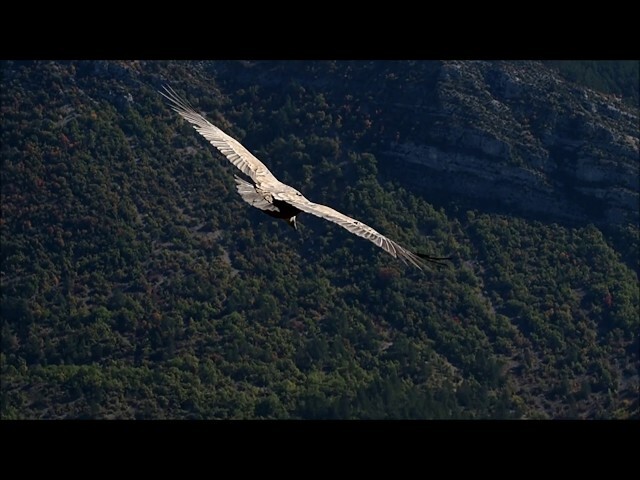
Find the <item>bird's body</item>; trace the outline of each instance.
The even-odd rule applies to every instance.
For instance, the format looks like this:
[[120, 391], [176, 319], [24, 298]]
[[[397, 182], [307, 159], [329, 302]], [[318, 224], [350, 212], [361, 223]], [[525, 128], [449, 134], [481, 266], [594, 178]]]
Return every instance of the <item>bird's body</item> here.
[[327, 206], [312, 202], [306, 198], [297, 190], [281, 182], [270, 172], [266, 166], [237, 141], [209, 122], [186, 101], [180, 97], [170, 88], [165, 87], [165, 92], [159, 92], [172, 103], [172, 109], [193, 125], [195, 129], [215, 147], [235, 166], [252, 181], [247, 181], [237, 176], [235, 178], [237, 190], [245, 202], [273, 217], [286, 220], [289, 225], [296, 229], [296, 217], [303, 212], [334, 222], [354, 234], [370, 241], [390, 254], [421, 269], [420, 258], [437, 264], [446, 259], [411, 252], [367, 225], [343, 214]]
[[[235, 177], [238, 192], [245, 201], [251, 205], [261, 210], [265, 213], [275, 218], [286, 220], [293, 228], [297, 228], [295, 221], [296, 216], [302, 211], [290, 204], [282, 198], [283, 196], [281, 189], [267, 190], [258, 185], [254, 185], [236, 176]], [[280, 184], [284, 187], [288, 186]]]

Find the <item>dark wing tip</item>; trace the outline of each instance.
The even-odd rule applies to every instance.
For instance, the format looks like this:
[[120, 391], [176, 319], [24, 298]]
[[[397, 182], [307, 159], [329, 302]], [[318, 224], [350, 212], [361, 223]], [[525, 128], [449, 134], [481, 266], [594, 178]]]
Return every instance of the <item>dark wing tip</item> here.
[[437, 257], [422, 253], [418, 252], [414, 252], [415, 255], [423, 259], [440, 267], [449, 267], [452, 265], [446, 262], [452, 261], [453, 257], [452, 256], [444, 257]]

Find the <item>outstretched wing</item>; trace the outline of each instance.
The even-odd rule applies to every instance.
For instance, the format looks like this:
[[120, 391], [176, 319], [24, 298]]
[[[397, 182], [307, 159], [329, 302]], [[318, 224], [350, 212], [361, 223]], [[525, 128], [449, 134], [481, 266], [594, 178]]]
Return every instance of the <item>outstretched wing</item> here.
[[164, 86], [165, 92], [159, 92], [172, 103], [171, 108], [186, 120], [193, 125], [194, 128], [215, 147], [235, 166], [243, 173], [251, 178], [255, 183], [259, 184], [265, 181], [269, 182], [278, 182], [264, 164], [254, 156], [236, 140], [209, 122], [190, 105], [187, 101], [183, 99], [170, 87]]
[[427, 255], [414, 253], [406, 249], [378, 232], [369, 226], [359, 221], [345, 215], [327, 206], [311, 202], [303, 196], [297, 193], [293, 194], [287, 192], [274, 195], [278, 200], [282, 200], [304, 212], [328, 220], [337, 224], [353, 234], [357, 235], [370, 241], [396, 258], [400, 258], [405, 264], [411, 264], [422, 270], [420, 262], [423, 259], [438, 264], [448, 258], [432, 257]]

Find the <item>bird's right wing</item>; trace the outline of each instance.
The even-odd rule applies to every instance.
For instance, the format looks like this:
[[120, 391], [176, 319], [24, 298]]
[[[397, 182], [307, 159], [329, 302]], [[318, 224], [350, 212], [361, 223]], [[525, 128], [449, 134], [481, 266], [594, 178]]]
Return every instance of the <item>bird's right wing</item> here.
[[216, 148], [235, 166], [243, 173], [248, 176], [256, 183], [260, 183], [267, 180], [267, 183], [272, 182], [277, 182], [277, 180], [263, 163], [254, 156], [242, 145], [236, 140], [208, 121], [191, 106], [189, 102], [180, 97], [171, 87], [164, 86], [165, 92], [159, 92], [172, 103], [171, 108], [186, 120], [205, 138]]
[[369, 226], [361, 222], [341, 213], [330, 207], [324, 205], [313, 203], [297, 192], [293, 193], [285, 192], [280, 192], [273, 196], [280, 200], [283, 200], [302, 211], [335, 223], [342, 227], [351, 233], [366, 239], [373, 243], [396, 258], [400, 258], [405, 264], [411, 264], [422, 270], [421, 259], [423, 259], [437, 264], [441, 264], [441, 260], [445, 260], [449, 258], [432, 257], [427, 255], [413, 253], [378, 232]]

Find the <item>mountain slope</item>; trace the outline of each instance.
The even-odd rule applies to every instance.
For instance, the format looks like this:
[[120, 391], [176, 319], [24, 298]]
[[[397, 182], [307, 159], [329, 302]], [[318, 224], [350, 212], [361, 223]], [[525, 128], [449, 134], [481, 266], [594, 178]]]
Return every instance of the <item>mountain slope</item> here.
[[552, 220], [607, 225], [638, 223], [639, 184], [638, 143], [638, 110], [630, 108], [619, 99], [567, 83], [541, 64], [532, 62], [446, 62], [435, 85], [437, 100], [423, 111], [416, 111], [416, 107], [399, 107], [398, 115], [412, 119], [420, 133], [390, 144], [389, 153], [393, 160], [389, 168], [405, 184], [413, 184], [422, 190], [433, 190], [465, 198], [468, 205], [480, 201], [503, 211]]
[[[528, 208], [529, 199], [511, 208], [496, 208], [508, 191], [541, 191], [537, 174], [521, 178], [512, 172], [534, 170], [532, 151], [552, 152], [552, 145], [568, 146], [578, 134], [561, 128], [584, 91], [557, 82], [559, 101], [545, 107], [530, 84], [545, 85], [554, 76], [538, 64], [417, 62], [5, 62], [2, 67], [2, 248], [1, 418], [638, 418], [637, 209], [617, 207], [619, 198], [633, 197], [631, 147], [618, 141], [624, 131], [637, 146], [637, 131], [628, 133], [628, 121], [638, 111], [620, 105], [620, 118], [596, 117], [614, 140], [595, 139], [593, 160], [619, 197], [587, 192], [599, 208], [588, 208], [558, 186], [571, 172], [544, 168], [550, 198], [576, 207], [570, 218], [546, 208]], [[263, 160], [276, 176], [310, 197], [362, 220], [411, 249], [455, 256], [454, 268], [419, 273], [406, 268], [365, 241], [317, 219], [301, 215], [301, 235], [244, 204], [235, 191], [231, 166], [170, 110], [156, 89], [166, 82]], [[504, 100], [506, 114], [488, 109], [486, 102], [501, 95], [492, 79], [513, 71], [522, 79], [520, 96]], [[505, 188], [484, 196], [474, 187], [473, 174], [510, 164]], [[539, 114], [543, 106], [554, 122], [555, 145], [543, 136], [545, 124], [529, 130], [534, 139], [519, 145], [526, 110]], [[447, 176], [438, 190], [424, 182], [441, 163], [468, 175], [466, 183]], [[426, 166], [402, 153], [408, 144], [434, 149], [440, 164]], [[576, 174], [566, 181], [578, 190], [590, 182]], [[465, 184], [475, 205], [455, 200]], [[469, 132], [461, 144], [447, 137], [461, 130]], [[407, 175], [407, 161], [421, 168], [413, 179]], [[483, 140], [499, 133], [504, 148]], [[604, 96], [586, 90], [599, 106]]]

